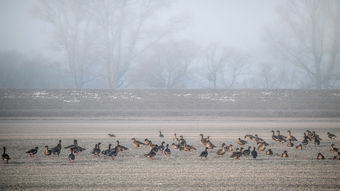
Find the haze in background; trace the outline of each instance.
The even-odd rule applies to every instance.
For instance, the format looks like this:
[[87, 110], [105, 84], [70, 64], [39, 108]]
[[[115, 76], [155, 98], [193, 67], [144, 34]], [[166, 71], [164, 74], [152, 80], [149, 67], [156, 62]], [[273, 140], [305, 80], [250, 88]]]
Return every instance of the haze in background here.
[[308, 0], [295, 1], [271, 0], [255, 1], [218, 0], [211, 2], [200, 0], [168, 1], [149, 0], [103, 1], [84, 1], [74, 0], [70, 1], [8, 0], [0, 0], [0, 63], [0, 88], [183, 88], [315, 88], [319, 89], [339, 88], [340, 74], [339, 52], [340, 36], [340, 3], [335, 0], [318, 1]]

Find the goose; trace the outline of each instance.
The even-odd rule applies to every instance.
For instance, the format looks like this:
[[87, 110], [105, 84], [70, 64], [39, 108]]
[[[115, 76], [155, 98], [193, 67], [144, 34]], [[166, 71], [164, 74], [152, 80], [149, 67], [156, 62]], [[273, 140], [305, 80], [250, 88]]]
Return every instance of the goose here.
[[286, 158], [288, 158], [288, 154], [287, 151], [283, 151], [283, 154], [282, 152], [281, 157]]
[[331, 150], [330, 151], [338, 152], [339, 150], [337, 147], [336, 148], [334, 144], [331, 144]]
[[155, 152], [156, 153], [157, 153], [159, 149], [158, 150], [158, 145], [157, 144], [155, 145], [151, 148], [151, 151]]
[[102, 154], [107, 156], [111, 151], [111, 146], [113, 145], [109, 144], [108, 147], [108, 149], [102, 151]]
[[74, 141], [73, 145], [69, 145], [63, 148], [65, 149], [69, 149], [74, 148], [78, 146], [78, 143], [76, 139], [74, 139]]
[[86, 149], [79, 146], [76, 146], [73, 151], [74, 151], [75, 154], [77, 154], [85, 150], [86, 150]]
[[31, 157], [33, 156], [37, 153], [38, 149], [38, 147], [33, 148], [35, 149], [31, 149], [25, 153], [29, 154]]
[[307, 129], [308, 136], [305, 132], [304, 135], [304, 139], [306, 139], [308, 141], [312, 141], [312, 133], [308, 130]]
[[232, 152], [233, 150], [233, 145], [232, 144], [228, 144], [230, 145], [226, 146], [226, 150], [229, 152]]
[[279, 141], [279, 139], [277, 135], [276, 137], [274, 130], [272, 130], [272, 139], [277, 142]]
[[273, 153], [271, 149], [269, 149], [266, 151], [266, 155], [273, 155]]
[[198, 150], [196, 148], [190, 145], [186, 144], [183, 146], [183, 150], [186, 151], [191, 152], [193, 150]]
[[108, 134], [108, 136], [113, 138], [117, 136], [114, 134]]
[[45, 148], [44, 153], [45, 156], [49, 156], [53, 153], [52, 152], [46, 144]]
[[160, 151], [164, 151], [165, 147], [164, 145], [165, 143], [163, 140], [160, 146], [158, 146], [158, 148]]
[[258, 143], [257, 150], [260, 151], [264, 151], [266, 149], [266, 145], [265, 142], [260, 142], [262, 143]]
[[102, 143], [98, 142], [100, 143], [96, 144], [94, 149], [93, 150], [92, 154], [95, 155], [99, 156], [100, 152], [101, 154], [100, 144]]
[[144, 155], [146, 157], [152, 159], [156, 156], [156, 152], [152, 150], [150, 152]]
[[255, 147], [253, 147], [253, 150], [251, 152], [252, 157], [255, 159], [257, 158], [257, 150], [256, 152]]
[[298, 150], [302, 150], [303, 148], [302, 144], [300, 144], [296, 146], [297, 151]]
[[261, 137], [260, 139], [256, 133], [255, 135], [255, 140], [257, 143], [262, 142], [266, 143]]
[[58, 155], [58, 157], [60, 153], [62, 148], [61, 141], [60, 139], [59, 142], [57, 145], [56, 147], [55, 145], [55, 147], [51, 149], [53, 155]]
[[8, 165], [8, 162], [10, 159], [9, 155], [6, 153], [6, 147], [3, 147], [3, 150], [2, 159], [4, 162], [5, 160]]
[[244, 138], [247, 139], [247, 138], [251, 140], [255, 139], [255, 136], [248, 134], [249, 135], [245, 135]]
[[146, 138], [144, 141], [144, 145], [150, 145], [151, 142], [152, 141]]
[[333, 157], [333, 160], [340, 160], [340, 153], [339, 151], [337, 155]]
[[307, 136], [305, 136], [302, 142], [303, 145], [308, 145], [309, 142]]
[[173, 143], [172, 142], [172, 147], [175, 149], [179, 149], [180, 147], [180, 145]]
[[287, 147], [293, 147], [294, 145], [290, 139], [288, 139], [288, 142]]
[[207, 149], [208, 151], [208, 147], [205, 147], [205, 150], [201, 152], [201, 154], [199, 156], [202, 160], [203, 156], [206, 160], [207, 159], [208, 153]]
[[226, 152], [225, 147], [225, 143], [222, 143], [222, 145], [220, 149], [218, 150], [217, 150], [216, 154], [220, 156], [224, 155]]
[[320, 139], [318, 137], [314, 137], [314, 144], [316, 145], [320, 145]]
[[247, 144], [247, 141], [243, 140], [240, 138], [239, 137], [237, 142], [239, 145], [243, 145]]
[[332, 133], [328, 132], [327, 133], [327, 134], [330, 140], [332, 140], [336, 138], [336, 135]]
[[70, 162], [73, 162], [75, 159], [75, 155], [73, 154], [74, 150], [73, 148], [70, 148], [71, 153], [69, 154], [68, 158]]
[[200, 134], [201, 138], [201, 142], [204, 147], [206, 145], [208, 141], [206, 137], [205, 139], [203, 134]]
[[117, 142], [117, 147], [119, 151], [129, 150], [128, 149], [128, 148], [119, 144], [119, 140], [115, 141]]
[[179, 141], [179, 145], [184, 146], [186, 144], [186, 140], [182, 137], [184, 136], [180, 136], [178, 143]]
[[248, 149], [245, 149], [242, 154], [245, 156], [249, 156], [251, 151], [251, 146], [249, 146]]
[[235, 152], [234, 151], [230, 157], [231, 158], [238, 159], [242, 156], [243, 148], [242, 146], [239, 150], [238, 147]]
[[278, 138], [283, 139], [287, 139], [287, 137], [283, 135], [280, 135], [280, 131], [278, 130], [277, 129], [278, 136], [277, 134]]
[[211, 150], [216, 147], [209, 139], [209, 135], [208, 138], [208, 140], [206, 144], [205, 143], [205, 147], [206, 147], [210, 150]]
[[318, 153], [317, 158], [317, 160], [324, 160], [325, 159], [324, 155], [323, 155], [320, 153]]
[[171, 152], [171, 150], [169, 148], [169, 144], [167, 144], [165, 150], [163, 152], [166, 156], [170, 156]]
[[118, 146], [115, 146], [115, 148], [110, 150], [106, 155], [107, 156], [111, 157], [112, 160], [114, 160], [117, 155], [119, 151], [119, 150]]
[[163, 138], [164, 136], [160, 130], [159, 133], [159, 137]]
[[132, 143], [136, 148], [140, 148], [142, 146], [140, 145], [144, 145], [145, 144], [139, 141], [135, 139], [137, 138], [131, 138], [132, 142]]
[[287, 139], [293, 141], [297, 141], [297, 139], [293, 136], [291, 135], [291, 131], [290, 130], [286, 131], [288, 132], [288, 136]]

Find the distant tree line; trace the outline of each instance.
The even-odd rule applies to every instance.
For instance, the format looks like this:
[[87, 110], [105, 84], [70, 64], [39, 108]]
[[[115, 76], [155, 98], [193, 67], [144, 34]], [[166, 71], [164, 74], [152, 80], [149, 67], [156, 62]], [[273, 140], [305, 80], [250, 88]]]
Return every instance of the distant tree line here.
[[47, 56], [29, 57], [14, 51], [0, 52], [0, 88], [163, 88], [313, 88], [320, 89], [340, 87], [340, 1], [334, 0], [303, 0], [299, 1], [289, 0], [280, 9], [281, 25], [268, 27], [264, 34], [268, 49], [259, 58], [252, 53], [233, 47], [227, 47], [216, 44], [212, 44], [205, 47], [200, 46], [191, 41], [176, 39], [173, 35], [185, 26], [185, 19], [180, 16], [172, 18], [163, 18], [160, 13], [174, 2], [167, 0], [163, 1], [151, 0], [102, 0], [98, 1], [84, 0], [39, 0], [33, 14], [36, 18], [46, 22], [53, 27], [53, 37], [50, 42], [56, 53], [61, 54], [62, 59], [52, 60]]

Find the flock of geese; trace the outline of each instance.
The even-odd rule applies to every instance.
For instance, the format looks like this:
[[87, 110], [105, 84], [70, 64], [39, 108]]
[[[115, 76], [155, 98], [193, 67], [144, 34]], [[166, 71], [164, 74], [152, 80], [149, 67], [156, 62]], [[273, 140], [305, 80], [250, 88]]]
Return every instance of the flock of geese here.
[[[200, 153], [199, 157], [202, 159], [207, 159], [209, 153], [213, 152], [215, 148], [217, 148], [216, 155], [218, 156], [222, 156], [229, 152], [231, 153], [230, 158], [239, 159], [243, 156], [252, 156], [253, 159], [257, 158], [259, 152], [263, 152], [267, 155], [274, 155], [274, 154], [271, 148], [266, 148], [270, 146], [264, 139], [259, 137], [257, 134], [253, 135], [248, 134], [244, 136], [244, 139], [238, 138], [236, 142], [241, 148], [235, 147], [231, 144], [227, 145], [224, 143], [218, 148], [213, 144], [209, 136], [205, 137], [203, 134], [199, 134], [201, 138], [200, 142], [204, 146], [204, 150]], [[277, 130], [277, 135], [272, 129], [272, 139], [276, 142], [281, 143], [283, 147], [285, 143], [287, 147], [294, 147], [298, 150], [303, 150], [306, 145], [312, 143], [316, 146], [320, 145], [321, 137], [313, 131], [308, 130], [304, 133], [303, 140], [299, 143], [297, 139], [292, 135], [290, 130], [288, 130], [288, 136], [281, 135], [279, 130]], [[165, 141], [162, 141], [160, 145], [154, 144], [151, 140], [147, 138], [142, 141], [140, 141], [135, 138], [131, 138], [132, 144], [136, 148], [146, 147], [150, 150], [143, 156], [152, 159], [159, 153], [169, 156], [172, 154], [168, 144], [165, 145]], [[116, 140], [116, 145], [109, 144], [107, 149], [102, 150], [100, 146], [100, 142], [95, 145], [91, 153], [95, 156], [99, 156], [101, 155], [115, 159], [119, 153], [128, 150], [128, 148], [120, 144], [119, 140]], [[187, 142], [182, 135], [178, 137], [175, 132], [173, 139], [173, 143], [171, 145], [173, 149], [181, 151], [190, 152], [196, 150], [198, 150]], [[68, 160], [72, 162], [76, 159], [76, 155], [87, 149], [78, 145], [78, 141], [74, 140], [73, 144], [63, 148], [69, 150]], [[47, 156], [60, 154], [62, 149], [61, 140], [59, 140], [58, 144], [52, 148], [45, 146], [43, 153]], [[327, 135], [331, 142], [330, 151], [337, 153], [332, 159], [335, 160], [340, 160], [340, 154], [339, 150], [332, 142], [337, 137], [333, 133], [327, 132]], [[7, 163], [11, 158], [6, 152], [6, 147], [3, 147], [2, 159]], [[38, 147], [29, 150], [25, 153], [32, 157], [38, 153]], [[278, 156], [285, 158], [290, 157], [286, 149]], [[326, 159], [322, 153], [318, 153], [316, 159], [321, 160]], [[256, 146], [249, 146], [245, 149], [243, 148], [253, 140]], [[159, 133], [159, 137], [164, 139], [164, 136], [160, 130]], [[115, 134], [107, 134], [111, 137], [115, 138]]]

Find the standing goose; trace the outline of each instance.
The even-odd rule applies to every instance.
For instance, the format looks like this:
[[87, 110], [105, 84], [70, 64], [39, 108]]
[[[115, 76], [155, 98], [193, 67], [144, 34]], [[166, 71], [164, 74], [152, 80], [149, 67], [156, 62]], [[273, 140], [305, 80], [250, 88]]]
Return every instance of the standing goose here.
[[337, 147], [336, 148], [334, 144], [331, 144], [331, 150], [330, 151], [338, 152], [339, 150]]
[[78, 145], [78, 143], [76, 139], [74, 139], [74, 141], [72, 145], [69, 145], [63, 148], [68, 149], [74, 148], [73, 149], [77, 147]]
[[243, 148], [242, 146], [241, 149], [239, 149], [237, 148], [235, 152], [234, 151], [230, 157], [231, 158], [238, 159], [242, 156]]
[[119, 148], [116, 146], [115, 148], [110, 150], [107, 154], [106, 156], [112, 157], [111, 158], [113, 161], [117, 155], [119, 151]]
[[166, 143], [163, 141], [162, 142], [160, 146], [158, 146], [158, 149], [163, 152], [165, 148], [164, 144]]
[[314, 138], [314, 144], [316, 145], [320, 145], [320, 141], [321, 139], [317, 137], [319, 136], [317, 136], [315, 137]]
[[293, 147], [294, 145], [290, 139], [288, 139], [288, 142], [287, 147]]
[[323, 155], [320, 153], [318, 153], [317, 158], [317, 160], [324, 160], [325, 159], [324, 155]]
[[303, 148], [302, 144], [300, 144], [296, 146], [297, 151], [298, 150], [302, 150]]
[[217, 150], [216, 154], [220, 156], [224, 155], [226, 152], [225, 148], [225, 144], [224, 142], [219, 150]]
[[53, 153], [52, 152], [46, 144], [45, 148], [44, 153], [45, 156], [49, 156]]
[[240, 138], [239, 137], [237, 142], [239, 145], [243, 145], [247, 144], [247, 141], [243, 140]]
[[340, 160], [340, 153], [339, 151], [337, 155], [333, 157], [333, 160]]
[[288, 154], [287, 151], [283, 151], [283, 154], [282, 152], [281, 157], [286, 158], [288, 158]]
[[160, 130], [159, 133], [159, 137], [163, 138], [164, 136]]
[[308, 145], [309, 141], [308, 142], [308, 138], [306, 138], [306, 135], [302, 142], [303, 145]]
[[261, 138], [260, 139], [256, 133], [255, 135], [255, 140], [257, 143], [261, 142], [265, 142], [264, 143], [266, 142]]
[[206, 145], [208, 141], [206, 137], [205, 139], [203, 134], [200, 134], [201, 138], [201, 143], [204, 147]]
[[255, 147], [253, 147], [253, 150], [251, 152], [252, 157], [255, 159], [257, 158], [257, 150], [256, 152]]
[[277, 134], [278, 138], [283, 139], [285, 139], [286, 141], [287, 137], [283, 135], [281, 135], [279, 130], [277, 130], [278, 136]]
[[287, 139], [293, 141], [297, 141], [297, 139], [293, 136], [291, 135], [291, 131], [290, 130], [286, 131], [288, 132], [288, 136]]
[[74, 149], [72, 148], [70, 148], [70, 152], [71, 152], [68, 157], [69, 161], [72, 162], [75, 160], [75, 156], [73, 152], [74, 152]]
[[279, 139], [277, 135], [276, 137], [274, 130], [272, 130], [272, 139], [277, 142], [279, 141]]
[[228, 144], [230, 145], [226, 146], [226, 150], [229, 152], [232, 152], [233, 150], [233, 145], [232, 144]]
[[26, 152], [28, 154], [32, 157], [33, 156], [37, 153], [38, 149], [38, 147], [34, 147], [36, 148], [30, 150]]
[[208, 151], [208, 147], [205, 147], [205, 150], [201, 152], [201, 154], [199, 156], [202, 160], [203, 156], [206, 160], [207, 159], [208, 153], [207, 149]]
[[137, 148], [142, 147], [140, 146], [145, 144], [139, 141], [134, 138], [131, 138], [132, 142], [133, 145]]
[[53, 155], [58, 155], [58, 157], [60, 153], [62, 148], [61, 141], [60, 139], [59, 142], [57, 145], [56, 147], [55, 145], [55, 147], [51, 149]]
[[92, 154], [95, 155], [99, 156], [100, 152], [101, 154], [100, 144], [102, 143], [98, 142], [100, 143], [96, 144], [94, 149], [93, 150]]
[[251, 151], [251, 146], [249, 146], [248, 149], [244, 150], [242, 154], [245, 156], [249, 156]]
[[5, 160], [8, 165], [8, 162], [10, 159], [9, 155], [6, 153], [6, 147], [3, 147], [3, 150], [2, 159], [4, 162]]
[[260, 151], [264, 151], [266, 149], [266, 145], [265, 142], [260, 142], [262, 143], [258, 143], [258, 145], [257, 150]]
[[327, 134], [330, 140], [332, 140], [336, 138], [336, 135], [332, 133], [328, 132], [327, 133]]
[[113, 145], [109, 144], [108, 147], [109, 148], [103, 151], [102, 150], [102, 154], [107, 156], [111, 151], [111, 146]]
[[169, 148], [169, 144], [167, 144], [165, 149], [163, 153], [167, 156], [170, 156], [171, 152], [171, 150]]
[[273, 155], [273, 153], [271, 149], [269, 149], [266, 151], [266, 155], [271, 155], [269, 156]]
[[119, 151], [129, 150], [128, 149], [128, 148], [119, 144], [119, 140], [115, 141], [117, 142], [117, 147]]

